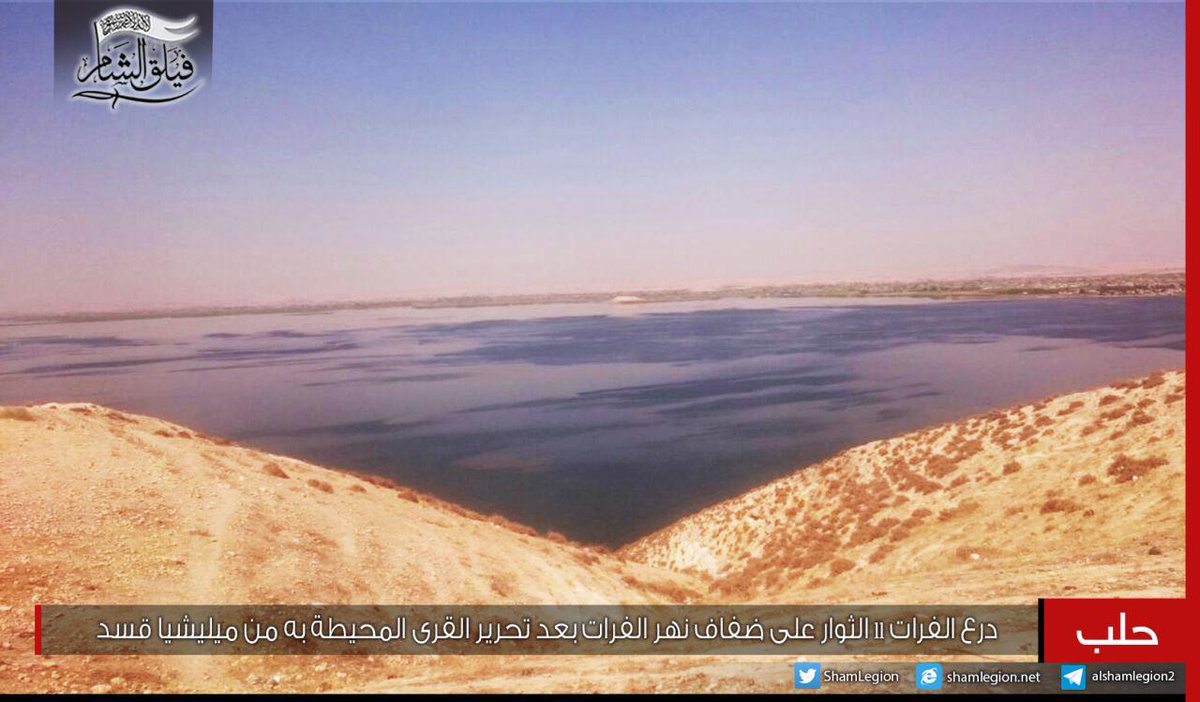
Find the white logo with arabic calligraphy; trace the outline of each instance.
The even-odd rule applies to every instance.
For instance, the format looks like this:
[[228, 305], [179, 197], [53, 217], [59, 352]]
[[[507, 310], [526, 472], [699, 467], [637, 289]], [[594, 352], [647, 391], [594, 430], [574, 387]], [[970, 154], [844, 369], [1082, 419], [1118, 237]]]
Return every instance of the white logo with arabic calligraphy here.
[[200, 33], [193, 16], [184, 20], [170, 20], [136, 8], [118, 8], [107, 12], [92, 22], [95, 39], [95, 55], [82, 58], [75, 77], [78, 82], [89, 87], [75, 92], [71, 97], [110, 101], [114, 110], [120, 101], [148, 104], [170, 103], [188, 96], [203, 84], [196, 78], [197, 68], [183, 48], [183, 44]]
[[1093, 647], [1094, 653], [1100, 653], [1101, 647], [1108, 646], [1154, 646], [1158, 645], [1157, 633], [1149, 627], [1141, 626], [1135, 626], [1128, 630], [1134, 634], [1141, 634], [1145, 636], [1138, 638], [1128, 638], [1126, 634], [1126, 614], [1123, 610], [1119, 616], [1119, 636], [1114, 635], [1114, 627], [1108, 626], [1106, 638], [1086, 639], [1082, 630], [1077, 630], [1077, 640], [1080, 644]]

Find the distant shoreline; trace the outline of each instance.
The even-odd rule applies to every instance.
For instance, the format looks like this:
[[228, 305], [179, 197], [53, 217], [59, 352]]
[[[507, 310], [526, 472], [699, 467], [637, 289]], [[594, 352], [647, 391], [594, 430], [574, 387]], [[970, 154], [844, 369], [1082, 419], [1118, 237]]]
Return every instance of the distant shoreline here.
[[645, 304], [733, 299], [795, 298], [918, 298], [942, 300], [976, 300], [1039, 297], [1165, 296], [1185, 294], [1185, 272], [1172, 270], [1168, 272], [1127, 274], [1048, 276], [1022, 276], [949, 280], [926, 279], [906, 281], [825, 283], [778, 285], [730, 286], [708, 289], [630, 290], [599, 292], [494, 295], [473, 295], [304, 303], [168, 308], [32, 314], [0, 314], [0, 325], [97, 322], [276, 314], [315, 314], [346, 310], [364, 310], [398, 308], [433, 309], [521, 306], [545, 304], [583, 304], [610, 303], [623, 306]]

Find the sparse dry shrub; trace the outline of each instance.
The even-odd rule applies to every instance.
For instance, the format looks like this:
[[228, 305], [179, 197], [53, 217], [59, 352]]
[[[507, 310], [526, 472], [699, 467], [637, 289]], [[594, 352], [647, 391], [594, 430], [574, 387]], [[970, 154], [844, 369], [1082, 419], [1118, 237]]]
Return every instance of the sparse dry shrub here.
[[1085, 474], [1079, 478], [1078, 483], [1076, 483], [1080, 486], [1084, 486], [1096, 482], [1097, 479], [1095, 475], [1091, 474]]
[[354, 482], [348, 489], [353, 492], [365, 493], [366, 489], [360, 484]]
[[27, 408], [21, 407], [0, 407], [0, 419], [5, 419], [17, 421], [35, 421], [35, 416]]
[[763, 587], [767, 589], [771, 589], [779, 583], [782, 577], [782, 572], [777, 569], [772, 569], [762, 573], [760, 577]]
[[1150, 396], [1149, 398], [1145, 398], [1138, 402], [1135, 406], [1139, 409], [1145, 409], [1154, 404], [1155, 404], [1156, 400]]
[[860, 522], [860, 526], [851, 539], [847, 543], [848, 546], [856, 546], [868, 543], [883, 537], [894, 527], [900, 524], [900, 520], [893, 517], [889, 517], [881, 520], [877, 523], [872, 524], [864, 522]]
[[515, 579], [513, 575], [509, 573], [501, 575], [493, 575], [490, 579], [490, 588], [493, 593], [500, 597], [507, 597], [515, 591]]
[[328, 482], [313, 478], [311, 478], [306, 481], [307, 485], [315, 489], [328, 493], [333, 493], [334, 490], [332, 485]]
[[1133, 410], [1133, 406], [1127, 403], [1122, 403], [1122, 404], [1110, 410], [1099, 415], [1099, 419], [1103, 421], [1112, 421], [1120, 418], [1126, 415], [1129, 411]]
[[936, 454], [929, 459], [926, 465], [926, 472], [934, 477], [939, 478], [944, 477], [957, 470], [959, 466], [955, 461], [944, 455]]
[[1057, 416], [1062, 417], [1071, 414], [1083, 406], [1085, 402], [1078, 400], [1076, 400], [1071, 402], [1057, 413]]
[[743, 600], [747, 599], [751, 596], [750, 585], [750, 578], [740, 573], [739, 575], [726, 578], [714, 583], [713, 587], [719, 593], [738, 600]]
[[[481, 518], [481, 520], [527, 536], [539, 536], [539, 532], [535, 529], [529, 526], [511, 520], [499, 514], [492, 514]], [[560, 535], [563, 540], [562, 543], [574, 543]]]
[[685, 603], [694, 602], [701, 597], [701, 593], [674, 583], [642, 582], [642, 588], [661, 595], [669, 602], [683, 604]]
[[761, 567], [776, 565], [802, 571], [830, 561], [843, 549], [842, 539], [837, 535], [835, 525], [817, 522], [807, 524], [796, 530], [786, 530], [773, 534], [764, 547], [764, 554], [785, 554], [781, 559], [778, 555], [748, 561], [750, 563], [761, 563]]
[[1103, 407], [1119, 401], [1123, 398], [1119, 395], [1113, 394], [1107, 394], [1098, 399], [1098, 406]]
[[1002, 475], [1010, 475], [1021, 470], [1022, 466], [1017, 460], [1011, 460], [1002, 467]]
[[1143, 410], [1137, 409], [1130, 417], [1127, 424], [1127, 428], [1148, 424], [1153, 422], [1154, 418]]
[[938, 513], [938, 520], [944, 522], [976, 511], [979, 507], [979, 503], [972, 500], [967, 500], [957, 505], [943, 510]]
[[305, 535], [312, 541], [312, 545], [317, 547], [321, 550], [329, 549], [337, 546], [337, 541], [331, 537], [315, 530], [310, 529], [305, 531]]
[[594, 565], [600, 561], [600, 556], [590, 550], [583, 549], [573, 552], [573, 556], [576, 561], [584, 565]]
[[271, 476], [285, 479], [289, 479], [290, 477], [276, 462], [268, 462], [262, 466], [263, 472]]
[[85, 407], [73, 407], [69, 410], [74, 413], [75, 413], [89, 416], [93, 414], [92, 409]]
[[1181, 392], [1171, 393], [1165, 396], [1163, 400], [1165, 404], [1173, 404], [1180, 401], [1184, 400], [1185, 396], [1184, 391], [1179, 391]]
[[174, 435], [169, 431], [165, 429], [159, 429], [152, 432], [157, 436], [170, 438]]
[[1040, 428], [1049, 426], [1054, 424], [1055, 420], [1052, 418], [1044, 415], [1040, 415], [1035, 421], [1033, 425]]
[[851, 560], [844, 558], [837, 558], [830, 562], [829, 566], [830, 576], [835, 577], [841, 574], [849, 571], [855, 568], [856, 564]]
[[1120, 483], [1131, 481], [1148, 473], [1152, 470], [1168, 463], [1167, 459], [1160, 456], [1135, 459], [1123, 453], [1115, 457], [1105, 472], [1115, 478], [1115, 482]]
[[1118, 390], [1127, 390], [1139, 387], [1140, 383], [1136, 380], [1117, 381], [1109, 386]]
[[868, 562], [871, 564], [877, 564], [894, 551], [894, 546], [890, 544], [880, 544], [868, 557]]
[[1020, 513], [1024, 511], [1025, 507], [1022, 505], [1017, 505], [1013, 504], [1015, 505], [1011, 505], [1005, 509], [1005, 516], [1013, 516]]
[[1062, 512], [1068, 513], [1078, 511], [1081, 507], [1079, 504], [1068, 498], [1056, 498], [1047, 499], [1041, 506], [1040, 513], [1044, 514]]
[[402, 499], [415, 503], [420, 503], [421, 501], [419, 493], [409, 488], [403, 488], [396, 489], [397, 496]]
[[364, 482], [380, 487], [394, 490], [405, 489], [411, 489], [400, 484], [389, 478], [379, 475], [351, 470], [343, 470], [342, 472], [355, 477]]
[[1157, 387], [1165, 383], [1165, 374], [1161, 371], [1156, 371], [1143, 380], [1140, 387], [1147, 389]]
[[921, 507], [914, 510], [911, 514], [909, 519], [915, 520], [915, 523], [920, 523], [920, 521], [932, 515], [932, 510], [925, 507]]
[[964, 561], [977, 560], [980, 555], [980, 549], [964, 545], [956, 548], [954, 553], [956, 560]]
[[952, 447], [951, 458], [956, 462], [960, 462], [969, 458], [979, 453], [983, 450], [983, 443], [981, 439], [976, 438], [958, 443]]
[[952, 481], [949, 485], [950, 488], [956, 488], [961, 486], [969, 482], [968, 478], [964, 475], [960, 475]]
[[943, 488], [941, 484], [905, 466], [902, 468], [897, 468], [894, 477], [898, 489], [903, 490], [911, 490], [923, 494], [930, 494]]

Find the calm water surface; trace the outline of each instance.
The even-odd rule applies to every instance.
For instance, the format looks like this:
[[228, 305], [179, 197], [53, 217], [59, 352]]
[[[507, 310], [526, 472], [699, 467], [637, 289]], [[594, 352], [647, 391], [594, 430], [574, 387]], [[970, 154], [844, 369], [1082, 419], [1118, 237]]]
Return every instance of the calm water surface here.
[[463, 504], [587, 541], [621, 544], [706, 505], [852, 445], [997, 407], [1184, 364], [1184, 299], [1180, 297], [936, 302], [901, 300], [759, 300], [629, 306], [567, 305], [441, 310], [400, 309], [88, 323], [0, 326], [0, 404], [54, 401], [91, 401], [166, 418], [261, 448], [330, 465], [379, 473]]

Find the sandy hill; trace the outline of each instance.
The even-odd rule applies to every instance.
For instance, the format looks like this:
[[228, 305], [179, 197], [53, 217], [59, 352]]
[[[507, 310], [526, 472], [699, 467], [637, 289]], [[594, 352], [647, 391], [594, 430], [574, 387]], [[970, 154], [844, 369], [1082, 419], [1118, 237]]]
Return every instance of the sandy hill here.
[[103, 588], [107, 602], [139, 602], [151, 593], [162, 601], [297, 602], [460, 602], [465, 603], [670, 601], [695, 595], [689, 577], [625, 561], [558, 538], [551, 539], [499, 517], [484, 516], [379, 478], [330, 470], [232, 445], [156, 419], [126, 414], [91, 405], [52, 404], [25, 410], [26, 421], [0, 422], [4, 488], [0, 508], [10, 537], [3, 545], [7, 584], [29, 583], [32, 595], [77, 597]]
[[162, 603], [315, 602], [571, 603], [721, 601], [1030, 601], [1038, 594], [1183, 594], [1183, 373], [1167, 373], [967, 420], [860, 447], [686, 518], [613, 554], [469, 511], [377, 478], [335, 471], [229, 444], [163, 421], [81, 403], [0, 409], [0, 691], [280, 690], [789, 690], [789, 661], [780, 659], [523, 657], [154, 657], [137, 659], [32, 656], [32, 602]]
[[1182, 596], [1184, 584], [1184, 374], [1176, 371], [996, 412], [860, 446], [681, 520], [621, 550], [628, 558], [710, 578], [714, 598], [734, 600], [797, 602], [845, 601], [974, 602], [1030, 601], [1036, 595]]
[[[618, 559], [600, 551], [542, 535], [497, 517], [486, 517], [377, 478], [334, 471], [232, 445], [166, 422], [85, 404], [54, 404], [0, 410], [0, 654], [31, 650], [31, 602], [366, 603], [566, 603], [667, 602], [696, 598], [701, 585], [691, 576]], [[123, 663], [102, 659], [83, 671], [78, 658], [62, 657], [54, 668], [5, 674], [6, 655], [0, 656], [0, 690], [24, 689], [20, 675], [35, 680], [57, 672], [70, 690], [82, 675], [89, 684], [111, 685], [111, 677], [124, 678], [115, 689], [137, 689], [138, 682], [184, 689], [205, 689], [221, 682], [211, 669], [224, 670], [233, 663], [228, 657], [206, 661], [161, 659], [137, 665], [147, 680], [134, 681]], [[361, 678], [373, 666], [364, 660], [347, 662], [339, 672]], [[251, 679], [269, 683], [274, 674], [250, 671]], [[340, 682], [330, 671], [327, 683]], [[292, 669], [303, 660], [284, 662]]]

